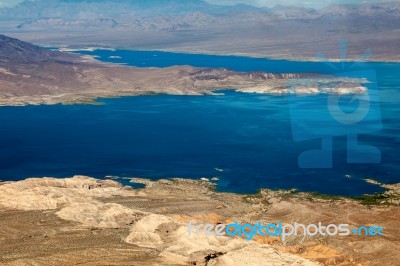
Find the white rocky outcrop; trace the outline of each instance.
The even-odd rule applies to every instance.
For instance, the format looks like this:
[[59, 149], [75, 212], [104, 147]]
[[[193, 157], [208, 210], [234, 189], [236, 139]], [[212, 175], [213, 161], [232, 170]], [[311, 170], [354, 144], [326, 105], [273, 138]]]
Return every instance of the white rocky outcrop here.
[[131, 209], [118, 204], [110, 203], [104, 203], [98, 200], [100, 198], [108, 198], [114, 196], [125, 196], [132, 195], [132, 191], [124, 189], [122, 185], [117, 182], [109, 180], [98, 180], [93, 178], [82, 176], [76, 176], [68, 179], [46, 178], [32, 178], [17, 182], [10, 183], [0, 186], [0, 205], [7, 208], [22, 210], [59, 210], [56, 214], [61, 218], [66, 220], [79, 222], [81, 225], [86, 226], [104, 228], [117, 228], [134, 223], [138, 219], [143, 216], [143, 212]]
[[101, 228], [120, 228], [126, 225], [132, 224], [145, 214], [139, 211], [133, 210], [118, 204], [112, 203], [103, 203], [96, 201], [91, 202], [81, 203], [73, 203], [63, 208], [59, 212], [55, 213], [61, 218], [66, 220], [70, 220], [78, 222], [86, 226]]
[[200, 230], [198, 235], [194, 229], [190, 235], [186, 224], [177, 221], [170, 217], [156, 214], [151, 214], [144, 217], [132, 226], [131, 232], [125, 240], [126, 242], [143, 247], [151, 248], [162, 250], [159, 255], [165, 262], [175, 265], [186, 265], [190, 264], [197, 265], [269, 265], [273, 266], [278, 265], [298, 265], [313, 266], [319, 264], [296, 256], [280, 252], [268, 245], [260, 245], [252, 241], [246, 241], [245, 239], [225, 236], [207, 236]]
[[82, 176], [76, 176], [68, 179], [46, 178], [32, 178], [17, 182], [10, 183], [0, 186], [0, 205], [9, 208], [24, 210], [42, 210], [57, 209], [63, 206], [76, 202], [86, 202], [97, 198], [105, 198], [120, 195], [125, 195], [129, 192], [122, 187], [119, 183], [109, 180], [98, 180], [93, 178]]
[[141, 211], [111, 202], [107, 202], [106, 198], [117, 197], [143, 197], [144, 193], [124, 188], [121, 184], [111, 180], [99, 180], [83, 176], [76, 176], [68, 179], [44, 178], [34, 178], [16, 182], [7, 183], [0, 186], [0, 207], [22, 210], [53, 210], [56, 215], [65, 220], [76, 222], [77, 226], [95, 228], [130, 228], [130, 231], [125, 238], [125, 242], [142, 248], [151, 249], [158, 253], [160, 260], [168, 264], [177, 265], [273, 265], [317, 265], [316, 263], [278, 251], [270, 246], [261, 244], [238, 237], [216, 236], [207, 236], [200, 229], [198, 235], [194, 229], [189, 235], [188, 224], [170, 216]]

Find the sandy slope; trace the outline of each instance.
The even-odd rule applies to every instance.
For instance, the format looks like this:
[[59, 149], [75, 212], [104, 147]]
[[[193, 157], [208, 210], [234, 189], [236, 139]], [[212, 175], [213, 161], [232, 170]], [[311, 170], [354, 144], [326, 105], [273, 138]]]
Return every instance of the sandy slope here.
[[[48, 178], [27, 180], [0, 186], [0, 205], [7, 209], [28, 211], [39, 210], [43, 211], [56, 210], [55, 215], [66, 221], [78, 222], [82, 230], [111, 228], [125, 228], [130, 230], [124, 241], [132, 245], [132, 248], [137, 247], [159, 250], [159, 259], [167, 264], [185, 264], [191, 262], [205, 263], [206, 258], [210, 256], [209, 260], [213, 260], [209, 265], [233, 265], [242, 265], [245, 261], [249, 265], [261, 265], [266, 261], [271, 265], [281, 265], [285, 263], [289, 265], [315, 265], [317, 264], [302, 258], [281, 252], [267, 245], [260, 245], [254, 242], [226, 237], [208, 237], [203, 234], [189, 238], [187, 231], [187, 224], [168, 215], [155, 214], [127, 207], [120, 204], [103, 202], [112, 197], [137, 197], [140, 193], [125, 188], [113, 181], [101, 181], [91, 178], [79, 176], [69, 179], [56, 179]], [[7, 263], [13, 265], [13, 259]], [[219, 259], [214, 261], [213, 256]]]
[[[324, 199], [312, 198], [307, 194], [295, 194], [291, 192], [263, 190], [260, 194], [247, 196], [214, 192], [212, 184], [206, 181], [176, 179], [153, 182], [143, 179], [135, 179], [136, 182], [146, 183], [147, 187], [143, 189], [130, 189], [110, 180], [97, 180], [89, 177], [77, 176], [69, 179], [37, 178], [16, 182], [0, 183], [0, 262], [5, 265], [26, 265], [30, 263], [67, 265], [80, 263], [87, 265], [185, 265], [189, 263], [199, 265], [315, 265], [319, 263], [327, 265], [394, 265], [399, 258], [399, 207], [383, 205], [365, 206], [348, 199]], [[329, 238], [313, 237], [308, 238], [292, 237], [283, 242], [278, 238], [268, 237], [255, 237], [251, 242], [239, 237], [222, 237], [188, 234], [188, 221], [193, 220], [215, 224], [236, 221], [254, 223], [261, 220], [263, 223], [281, 221], [288, 224], [297, 221], [304, 223], [348, 223], [352, 225], [379, 224], [385, 228], [385, 236], [372, 238], [365, 237], [333, 237]], [[399, 195], [398, 190], [391, 190], [391, 195]]]

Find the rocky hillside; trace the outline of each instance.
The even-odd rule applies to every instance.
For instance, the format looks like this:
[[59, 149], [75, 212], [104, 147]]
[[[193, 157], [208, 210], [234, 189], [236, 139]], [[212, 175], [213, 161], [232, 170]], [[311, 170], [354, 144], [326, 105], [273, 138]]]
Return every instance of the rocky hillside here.
[[57, 51], [53, 51], [39, 47], [23, 41], [0, 34], [0, 59], [2, 64], [9, 63], [11, 64], [15, 63], [30, 62], [59, 61], [75, 61], [79, 58], [75, 55], [62, 53]]

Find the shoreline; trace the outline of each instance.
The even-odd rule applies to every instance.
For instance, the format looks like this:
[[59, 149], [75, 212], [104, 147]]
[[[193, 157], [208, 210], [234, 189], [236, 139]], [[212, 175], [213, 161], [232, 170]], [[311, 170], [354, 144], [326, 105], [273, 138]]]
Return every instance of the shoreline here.
[[[339, 63], [343, 62], [348, 63], [399, 63], [400, 65], [400, 60], [376, 59], [370, 59], [362, 61], [358, 61], [358, 59], [352, 59], [346, 58], [348, 59], [334, 58], [326, 58], [329, 60], [324, 61], [311, 57], [292, 57], [266, 56], [261, 53], [216, 53], [204, 51], [177, 50], [171, 49], [140, 50], [132, 49], [122, 49], [120, 50], [140, 51], [147, 52], [145, 51], [160, 52], [165, 52], [187, 54], [201, 55], [222, 56], [228, 56], [245, 57], [257, 59], [261, 59], [281, 61], [288, 61], [292, 62], [296, 61], [298, 62], [325, 63], [323, 62], [332, 63]], [[109, 48], [113, 50], [117, 50], [120, 48]]]
[[225, 52], [219, 53], [211, 52], [204, 50], [198, 50], [194, 51], [189, 49], [187, 50], [183, 49], [179, 50], [166, 48], [167, 49], [140, 49], [133, 47], [126, 46], [116, 47], [101, 47], [83, 46], [80, 48], [68, 48], [68, 45], [62, 46], [52, 46], [42, 45], [40, 46], [47, 49], [51, 48], [59, 50], [57, 51], [70, 52], [75, 53], [75, 52], [86, 51], [93, 52], [97, 50], [115, 51], [122, 50], [128, 51], [147, 52], [161, 52], [179, 54], [199, 55], [220, 56], [245, 57], [255, 59], [263, 59], [275, 61], [303, 62], [318, 63], [362, 63], [400, 63], [400, 59], [396, 60], [384, 59], [380, 58], [374, 59], [370, 59], [359, 61], [359, 58], [355, 59], [345, 58], [347, 59], [337, 58], [325, 58], [328, 60], [320, 60], [315, 57], [310, 57], [270, 56], [266, 56], [261, 53], [235, 53]]
[[[370, 178], [362, 179], [367, 183], [373, 184], [385, 189], [384, 191], [372, 193], [364, 193], [357, 196], [350, 196], [334, 194], [327, 194], [314, 191], [300, 191], [296, 188], [284, 189], [273, 189], [266, 187], [260, 187], [257, 192], [251, 193], [245, 193], [226, 191], [217, 189], [219, 178], [190, 178], [168, 177], [157, 178], [145, 177], [123, 177], [110, 175], [102, 178], [98, 177], [90, 177], [99, 181], [113, 181], [117, 182], [123, 186], [127, 186], [133, 189], [138, 190], [146, 188], [151, 188], [155, 183], [186, 182], [204, 187], [216, 193], [220, 193], [246, 197], [257, 197], [266, 193], [281, 194], [289, 197], [307, 199], [313, 198], [318, 199], [335, 201], [348, 200], [365, 205], [388, 206], [400, 206], [400, 183], [382, 183]], [[15, 183], [31, 179], [38, 179], [49, 178], [46, 176], [41, 177], [28, 177], [16, 180], [0, 180], [0, 185], [5, 184]], [[64, 180], [72, 177], [57, 177], [54, 179]], [[131, 184], [127, 185], [126, 182], [121, 182], [121, 180], [126, 180]], [[140, 185], [140, 187], [135, 187], [134, 183]], [[79, 177], [83, 175], [75, 175]]]
[[[155, 183], [160, 181], [163, 182], [175, 181], [192, 182], [207, 186], [213, 191], [217, 193], [225, 193], [240, 196], [245, 196], [256, 197], [266, 193], [283, 194], [289, 197], [306, 198], [314, 197], [318, 199], [329, 200], [349, 200], [368, 205], [384, 205], [383, 200], [389, 200], [393, 199], [397, 201], [389, 204], [392, 204], [400, 206], [400, 183], [384, 184], [370, 178], [364, 179], [366, 183], [373, 184], [385, 189], [383, 192], [369, 193], [362, 194], [358, 196], [350, 196], [327, 194], [311, 191], [300, 191], [295, 188], [285, 189], [273, 189], [266, 187], [260, 187], [256, 193], [244, 193], [225, 191], [217, 189], [219, 178], [216, 180], [211, 180], [214, 178], [203, 178], [197, 179], [169, 177], [171, 178], [162, 178], [154, 179], [146, 177], [120, 177], [114, 176], [111, 178], [98, 179], [101, 180], [105, 180], [110, 179], [119, 182], [119, 179], [130, 180], [130, 183], [144, 185], [145, 187], [150, 187]], [[383, 198], [380, 197], [385, 195], [389, 195], [387, 197]]]
[[[390, 205], [400, 206], [400, 183], [385, 184], [369, 178], [363, 180], [367, 183], [373, 184], [385, 189], [383, 192], [369, 193], [362, 194], [358, 196], [350, 196], [327, 194], [311, 191], [300, 191], [295, 188], [285, 189], [271, 189], [267, 187], [259, 188], [257, 192], [253, 193], [242, 193], [225, 191], [217, 189], [218, 181], [214, 181], [210, 178], [191, 179], [189, 178], [165, 178], [155, 179], [139, 177], [121, 177], [113, 176], [113, 178], [104, 178], [105, 180], [109, 179], [117, 181], [120, 179], [128, 180], [132, 183], [142, 184], [146, 187], [151, 187], [153, 183], [156, 183], [160, 181], [176, 181], [197, 182], [200, 184], [205, 184], [216, 193], [226, 193], [241, 196], [245, 196], [256, 197], [266, 193], [283, 194], [289, 197], [306, 198], [314, 197], [317, 199], [337, 201], [335, 200], [349, 200], [368, 205], [383, 205], [387, 203]], [[394, 199], [394, 202], [386, 202]]]
[[[220, 96], [224, 96], [223, 91], [233, 91], [236, 93], [240, 93], [254, 95], [261, 95], [283, 97], [291, 95], [290, 93], [268, 92], [270, 93], [261, 92], [257, 91], [257, 88], [245, 88], [239, 89], [225, 88], [227, 89], [217, 88], [218, 93], [214, 93], [213, 91], [203, 92], [199, 92], [199, 94], [190, 93], [184, 94], [177, 94], [162, 92], [135, 92], [127, 94], [118, 94], [118, 93], [107, 95], [94, 95], [91, 97], [88, 95], [73, 94], [51, 95], [26, 96], [3, 98], [0, 97], [0, 107], [13, 107], [36, 106], [68, 105], [103, 105], [102, 100], [105, 99], [116, 99], [126, 97], [149, 96]], [[330, 94], [325, 92], [315, 92], [311, 93], [298, 94], [301, 96], [313, 96], [323, 94]], [[59, 100], [68, 95], [72, 96], [72, 98], [67, 98], [64, 100]], [[349, 93], [345, 93], [337, 95], [349, 95]]]

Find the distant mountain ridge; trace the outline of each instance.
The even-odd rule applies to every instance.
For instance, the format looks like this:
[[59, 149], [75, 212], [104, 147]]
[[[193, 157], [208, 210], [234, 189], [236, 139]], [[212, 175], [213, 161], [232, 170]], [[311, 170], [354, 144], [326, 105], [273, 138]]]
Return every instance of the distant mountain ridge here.
[[396, 52], [400, 47], [400, 2], [348, 5], [334, 5], [321, 9], [290, 7], [280, 5], [273, 8], [260, 8], [248, 5], [225, 6], [213, 5], [201, 0], [158, 0], [154, 1], [132, 0], [113, 1], [109, 0], [96, 1], [92, 0], [38, 0], [24, 2], [12, 8], [0, 8], [1, 25], [0, 31], [9, 35], [25, 39], [42, 45], [81, 47], [93, 46], [100, 47], [121, 47], [130, 49], [171, 51], [222, 54], [241, 54], [274, 58], [303, 59], [314, 59], [317, 52], [321, 49], [326, 49], [335, 60], [339, 57], [338, 42], [342, 39], [346, 39], [353, 43], [352, 57], [358, 57], [367, 49], [371, 49], [375, 60], [400, 60], [400, 55]]
[[107, 17], [111, 16], [115, 17], [127, 15], [127, 14], [151, 17], [163, 15], [181, 15], [189, 13], [201, 12], [216, 15], [236, 11], [246, 10], [247, 11], [255, 11], [259, 8], [241, 4], [239, 9], [235, 6], [222, 6], [212, 5], [204, 1], [198, 0], [157, 0], [153, 1], [129, 0], [122, 0], [118, 1], [106, 0], [99, 1], [91, 0], [38, 0], [36, 1], [25, 1], [14, 7], [0, 9], [0, 17], [7, 18], [37, 19], [44, 17], [52, 17], [68, 19], [77, 18], [83, 18], [82, 15], [86, 15], [86, 18], [101, 17]]
[[[28, 19], [51, 18], [74, 19], [88, 19], [101, 17], [116, 18], [128, 15], [134, 15], [147, 17], [181, 15], [200, 12], [211, 15], [218, 15], [240, 13], [259, 13], [265, 15], [275, 15], [282, 18], [305, 18], [323, 16], [327, 14], [348, 15], [348, 14], [371, 15], [400, 15], [400, 3], [397, 2], [389, 3], [333, 5], [319, 10], [308, 8], [290, 6], [278, 5], [272, 8], [262, 7], [262, 8], [244, 4], [238, 4], [233, 6], [213, 5], [201, 0], [154, 0], [150, 1], [140, 0], [122, 0], [118, 1], [106, 0], [37, 0], [35, 1], [25, 1], [11, 8], [0, 8], [0, 16], [4, 19]], [[293, 16], [293, 14], [298, 14], [298, 16]]]
[[400, 19], [400, 3], [394, 3], [351, 5], [335, 5], [319, 10], [297, 7], [290, 7], [279, 5], [273, 8], [260, 8], [243, 4], [232, 6], [213, 5], [201, 0], [157, 0], [153, 1], [133, 0], [122, 0], [117, 2], [109, 0], [96, 1], [92, 0], [38, 0], [36, 1], [25, 1], [12, 8], [0, 8], [0, 17], [4, 20], [11, 20], [16, 21], [14, 27], [18, 30], [40, 30], [56, 28], [72, 28], [76, 30], [96, 27], [105, 29], [116, 28], [125, 28], [137, 31], [166, 31], [195, 30], [204, 27], [212, 27], [216, 24], [245, 24], [251, 21], [257, 21], [261, 23], [267, 21], [297, 20], [301, 21], [330, 20], [347, 19], [351, 21], [358, 18], [374, 18], [383, 16], [387, 19]]

